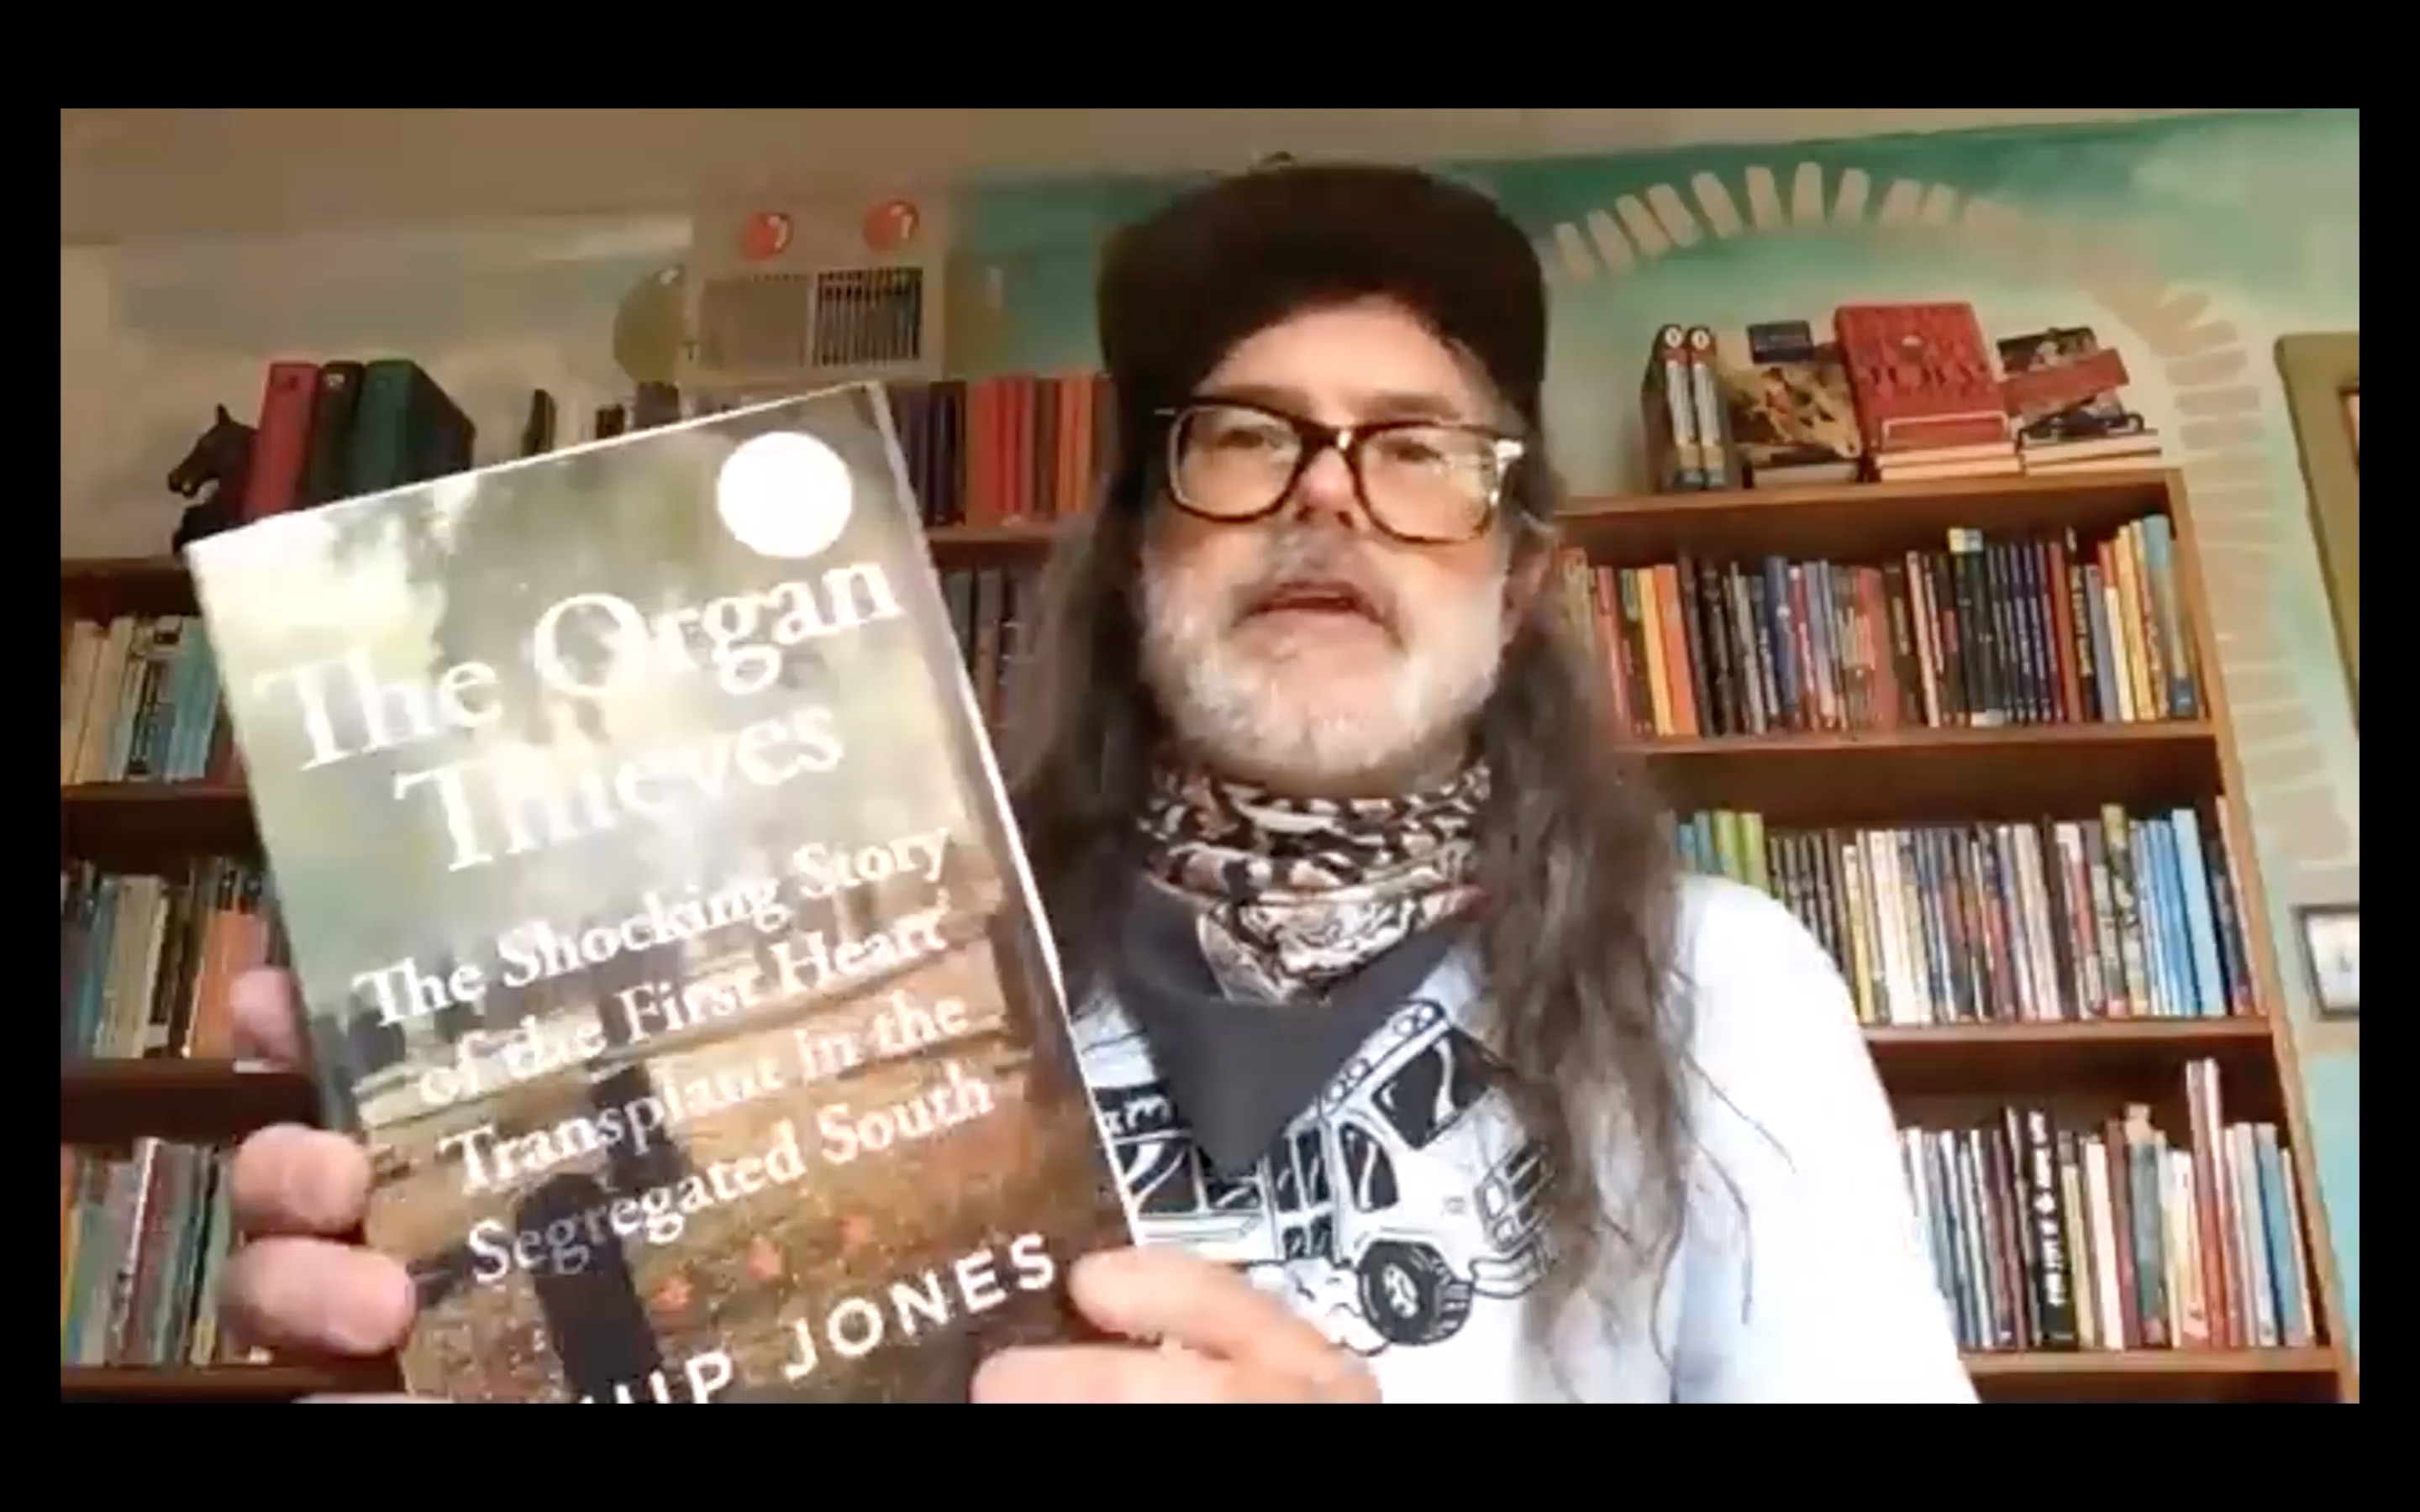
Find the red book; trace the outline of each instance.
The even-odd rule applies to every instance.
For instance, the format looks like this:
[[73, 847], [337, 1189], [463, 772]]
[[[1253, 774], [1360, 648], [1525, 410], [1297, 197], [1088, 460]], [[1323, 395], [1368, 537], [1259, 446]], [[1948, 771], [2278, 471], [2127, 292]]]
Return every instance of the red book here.
[[319, 374], [317, 363], [277, 361], [270, 364], [241, 513], [245, 521], [259, 519], [293, 509], [301, 495]]
[[1858, 413], [1859, 424], [1869, 455], [1943, 447], [1983, 445], [2008, 440], [2008, 417], [1997, 367], [1972, 306], [1964, 303], [1850, 305], [1835, 311], [1835, 328]]

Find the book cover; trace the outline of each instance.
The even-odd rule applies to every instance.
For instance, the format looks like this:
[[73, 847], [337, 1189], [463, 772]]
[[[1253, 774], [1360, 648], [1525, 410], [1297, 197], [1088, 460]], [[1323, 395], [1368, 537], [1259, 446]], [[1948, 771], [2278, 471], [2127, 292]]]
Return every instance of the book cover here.
[[188, 552], [283, 910], [329, 1125], [359, 1133], [374, 1161], [366, 1242], [409, 1262], [422, 1309], [400, 1363], [412, 1391], [466, 1401], [962, 1400], [975, 1365], [1007, 1343], [1079, 1335], [1063, 1276], [1079, 1253], [1128, 1242], [1129, 1221], [1071, 1049], [1063, 990], [878, 388], [859, 384], [268, 518]]
[[[1810, 321], [1781, 320], [1752, 324], [1724, 332], [1716, 339], [1722, 388], [1739, 450], [1752, 478], [1822, 468], [1837, 468], [1845, 482], [1863, 455], [1863, 441], [1847, 371], [1836, 343], [1818, 340]], [[1801, 473], [1797, 481], [1817, 481]]]
[[1835, 332], [1855, 405], [1866, 454], [1879, 463], [1896, 452], [2006, 444], [2009, 434], [2000, 378], [1973, 306], [1963, 301], [1839, 305], [1833, 314]]

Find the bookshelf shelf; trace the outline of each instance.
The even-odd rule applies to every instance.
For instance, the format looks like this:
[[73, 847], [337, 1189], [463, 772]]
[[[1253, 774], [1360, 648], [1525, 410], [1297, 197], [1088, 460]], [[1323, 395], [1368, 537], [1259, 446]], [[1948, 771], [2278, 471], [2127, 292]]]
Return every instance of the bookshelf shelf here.
[[244, 788], [229, 783], [134, 781], [79, 785], [60, 790], [61, 854], [127, 870], [140, 870], [190, 855], [252, 853], [258, 848], [252, 810]]
[[[192, 579], [180, 560], [173, 556], [62, 560], [60, 595], [63, 611], [73, 613], [106, 612], [157, 615], [196, 613], [198, 608]], [[935, 557], [945, 565], [985, 565], [1007, 560], [1037, 557], [1047, 548], [1056, 532], [1047, 523], [940, 527], [927, 533]]]
[[[2266, 1019], [2166, 1020], [2162, 1019], [1866, 1028], [1865, 1037], [1885, 1083], [1898, 1091], [1973, 1090], [1990, 1082], [2019, 1088], [2086, 1074], [2118, 1083], [2172, 1073], [2184, 1057], [2211, 1056], [2229, 1064], [2254, 1064], [2267, 1053], [2271, 1031]], [[279, 1069], [225, 1062], [149, 1058], [84, 1061], [61, 1070], [62, 1142], [108, 1145], [143, 1134], [178, 1138], [228, 1138], [278, 1120], [310, 1121], [317, 1116], [313, 1090], [305, 1076]]]
[[[2133, 1402], [2190, 1401], [2320, 1402], [2331, 1398], [2335, 1375], [2332, 1354], [2325, 1350], [2151, 1350], [2121, 1352], [1970, 1353], [1963, 1357], [1967, 1369], [1988, 1395], [2001, 1400]], [[391, 1370], [376, 1365], [228, 1365], [160, 1368], [115, 1366], [61, 1366], [61, 1400], [78, 1402], [283, 1402], [312, 1395], [394, 1392], [399, 1384]]]
[[[2170, 474], [2159, 470], [2094, 474], [2082, 479], [2024, 477], [1914, 483], [1864, 483], [1830, 486], [1574, 500], [1560, 517], [1566, 532], [1601, 561], [1646, 561], [1682, 549], [1799, 553], [1891, 550], [1932, 541], [1950, 527], [2102, 529], [2164, 506]], [[194, 613], [194, 589], [181, 563], [173, 556], [68, 560], [61, 563], [62, 607], [108, 606], [115, 613]], [[1057, 534], [1053, 523], [1036, 522], [938, 527], [928, 533], [933, 551], [946, 566], [1041, 555]]]
[[310, 1081], [299, 1073], [270, 1068], [253, 1069], [230, 1062], [157, 1058], [90, 1060], [68, 1065], [61, 1072], [61, 1141], [68, 1144], [112, 1145], [142, 1135], [199, 1142], [214, 1142], [280, 1121], [314, 1122], [318, 1108]]
[[1046, 552], [1058, 532], [1048, 523], [1035, 522], [985, 526], [954, 526], [935, 528], [927, 532], [933, 553], [945, 566], [958, 564], [971, 565], [1005, 557], [1037, 557]]
[[1864, 557], [1937, 544], [1951, 528], [1994, 531], [2071, 529], [2095, 534], [2166, 506], [2172, 473], [2151, 469], [2063, 478], [2029, 476], [1713, 491], [1574, 501], [1561, 516], [1565, 532], [1598, 561], [1625, 566], [1665, 559], [1685, 550], [1703, 554]]
[[2330, 1351], [2321, 1349], [2282, 1350], [2150, 1350], [2121, 1351], [1978, 1351], [1963, 1356], [1971, 1371], [1991, 1376], [2071, 1376], [2087, 1373], [2118, 1376], [2254, 1375], [2324, 1372], [2334, 1367]]
[[[2133, 723], [2055, 723], [1652, 741], [1638, 752], [1674, 809], [1751, 810], [1775, 826], [1860, 826], [2083, 817], [2112, 802], [2139, 812], [2193, 805], [2217, 810], [2239, 835], [2250, 832], [2216, 653], [2186, 497], [2177, 473], [2152, 471], [1575, 500], [1562, 517], [1567, 539], [1601, 566], [1648, 566], [1678, 556], [1865, 561], [1939, 546], [1947, 531], [2067, 532], [2093, 540], [2148, 514], [2169, 516], [2175, 534], [2176, 584], [2205, 696], [2201, 718]], [[2032, 1099], [2103, 1118], [2124, 1102], [2154, 1104], [2164, 1127], [2174, 1126], [2185, 1066], [2215, 1061], [2232, 1117], [2275, 1121], [2304, 1194], [2316, 1190], [2292, 1040], [2276, 1017], [2278, 969], [2264, 929], [2246, 938], [2257, 1017], [2135, 1018], [1869, 1027], [1866, 1043], [1901, 1117], [1945, 1105], [1969, 1111]], [[2329, 1342], [2314, 1349], [1975, 1353], [1966, 1365], [1987, 1401], [2286, 1401], [2357, 1399], [2359, 1381], [2346, 1351]], [[313, 1119], [315, 1099], [304, 1076], [210, 1062], [74, 1063], [62, 1070], [62, 1142], [116, 1143], [140, 1134], [225, 1143], [270, 1120]], [[113, 783], [62, 789], [62, 855], [150, 868], [198, 853], [256, 850], [249, 802], [240, 785]], [[320, 1391], [392, 1389], [392, 1375], [312, 1366], [226, 1365], [198, 1369], [62, 1368], [62, 1397], [79, 1400], [279, 1400]], [[63, 616], [194, 612], [192, 585], [177, 561], [160, 558], [62, 563]], [[935, 529], [934, 554], [945, 567], [1009, 566], [1034, 563], [1057, 532], [1051, 522]], [[2343, 1311], [2318, 1207], [2307, 1198], [2311, 1279], [2323, 1341], [2341, 1337]], [[2242, 913], [2268, 918], [2255, 858], [2239, 855]]]
[[[2180, 720], [2115, 725], [2086, 724], [1934, 729], [1658, 741], [1638, 748], [1670, 800], [1683, 807], [1750, 808], [1784, 823], [1804, 815], [1836, 823], [1907, 822], [1946, 816], [2026, 819], [2088, 787], [2109, 800], [2149, 805], [2211, 792], [2218, 779], [2218, 742], [2208, 722]], [[84, 784], [61, 790], [62, 853], [128, 866], [207, 851], [252, 851], [257, 844], [248, 800], [240, 784], [136, 782]]]
[[1655, 740], [1639, 748], [1647, 759], [1668, 761], [1727, 756], [1768, 760], [1796, 759], [1842, 753], [1874, 755], [1911, 751], [1936, 753], [1947, 759], [1970, 761], [1979, 756], [2037, 754], [2044, 750], [2188, 748], [2213, 740], [2214, 731], [2205, 720], [2165, 720], [2121, 724], [2079, 723], [1971, 727], [1918, 727], [1884, 731], [1827, 733], [1777, 732], [1770, 734]]
[[2272, 1027], [2265, 1018], [2133, 1019], [1867, 1028], [1864, 1035], [1886, 1089], [1899, 1098], [2024, 1098], [2049, 1089], [2165, 1092], [2189, 1058], [2213, 1058], [2232, 1079], [2257, 1086], [2272, 1054]]
[[2178, 720], [2132, 724], [2054, 724], [1980, 728], [1921, 728], [1854, 733], [1793, 733], [1647, 742], [1637, 748], [1668, 800], [1683, 810], [1725, 808], [1762, 812], [1774, 824], [1873, 825], [1961, 819], [2027, 820], [2071, 804], [2082, 793], [2134, 806], [2186, 801], [2218, 787], [2220, 757], [2212, 728], [2205, 722]]
[[1967, 1370], [1988, 1400], [2047, 1402], [2323, 1402], [2336, 1399], [2337, 1365], [2333, 1351], [2324, 1349], [2236, 1350], [2151, 1350], [2118, 1351], [1971, 1352], [1963, 1356]]
[[92, 558], [65, 560], [61, 564], [60, 599], [63, 613], [108, 612], [145, 615], [191, 614], [196, 609], [193, 583], [181, 562], [173, 556], [133, 558]]
[[2272, 1032], [2265, 1018], [2149, 1018], [1997, 1024], [1868, 1027], [1865, 1032], [1869, 1047], [1880, 1057], [1919, 1048], [1928, 1052], [1954, 1050], [2001, 1054], [2027, 1044], [2061, 1050], [2084, 1050], [2113, 1045], [2162, 1046], [2187, 1053], [2200, 1053], [2231, 1043], [2266, 1043]]
[[397, 1381], [389, 1368], [304, 1365], [225, 1365], [179, 1367], [61, 1366], [60, 1396], [65, 1402], [286, 1402], [310, 1395], [396, 1392]]

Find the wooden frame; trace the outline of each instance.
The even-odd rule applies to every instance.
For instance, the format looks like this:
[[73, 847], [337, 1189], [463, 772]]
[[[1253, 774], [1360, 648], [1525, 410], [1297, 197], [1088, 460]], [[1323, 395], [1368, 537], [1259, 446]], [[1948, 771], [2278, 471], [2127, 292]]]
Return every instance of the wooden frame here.
[[[2360, 1400], [2359, 1368], [2350, 1347], [2341, 1276], [2322, 1202], [2318, 1154], [2311, 1141], [2307, 1089], [2293, 1030], [2281, 1008], [2286, 1000], [2273, 932], [2264, 926], [2244, 930], [2246, 949], [2262, 1003], [2274, 1006], [2264, 1014], [2276, 1088], [2306, 1231], [2311, 1236], [2309, 1260], [2319, 1317], [2323, 1319], [2340, 1402], [2356, 1403]], [[2270, 918], [2266, 885], [2256, 844], [2243, 762], [2224, 677], [2206, 672], [2201, 683], [2217, 745], [2220, 779], [2213, 803], [2242, 847], [2235, 856], [2243, 918], [2257, 921]], [[2164, 474], [2166, 509], [2176, 531], [2178, 570], [2199, 668], [2215, 671], [2223, 665], [2210, 597], [2202, 568], [2202, 549], [2180, 471]]]
[[2359, 337], [2358, 332], [2289, 335], [2277, 341], [2275, 355], [2308, 488], [2308, 513], [2357, 726], [2359, 702], [2359, 598], [2360, 486], [2358, 452]]
[[2358, 903], [2299, 906], [2293, 910], [2304, 973], [2318, 1014], [2326, 1020], [2358, 1020], [2360, 1012], [2359, 942], [2360, 910]]

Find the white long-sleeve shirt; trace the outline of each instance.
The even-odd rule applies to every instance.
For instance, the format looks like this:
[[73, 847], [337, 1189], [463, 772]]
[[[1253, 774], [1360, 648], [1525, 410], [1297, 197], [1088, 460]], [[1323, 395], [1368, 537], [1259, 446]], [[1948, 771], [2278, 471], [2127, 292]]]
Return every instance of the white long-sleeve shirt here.
[[[1750, 888], [1701, 877], [1683, 884], [1676, 968], [1697, 1026], [1684, 1084], [1692, 1139], [1691, 1196], [1679, 1247], [1658, 1287], [1642, 1278], [1621, 1299], [1583, 1291], [1562, 1312], [1548, 1349], [1524, 1316], [1545, 1260], [1533, 1201], [1538, 1157], [1466, 1056], [1477, 982], [1464, 954], [1448, 953], [1382, 1020], [1256, 1166], [1219, 1178], [1192, 1138], [1136, 1017], [1104, 995], [1078, 1018], [1078, 1046], [1145, 1242], [1179, 1243], [1241, 1267], [1371, 1364], [1387, 1401], [1962, 1402], [1975, 1400], [1907, 1191], [1889, 1111], [1841, 978], [1820, 945], [1781, 904]], [[1603, 1152], [1606, 1191], [1624, 1186], [1622, 1151]]]
[[1680, 1295], [1672, 1393], [1679, 1401], [1933, 1402], [1974, 1400], [1947, 1309], [1918, 1227], [1887, 1104], [1854, 1013], [1850, 993], [1826, 952], [1784, 906], [1754, 889], [1716, 880], [1690, 885], [1683, 957], [1695, 980], [1700, 1086], [1693, 1103], [1705, 1162], [1719, 1166], [1738, 1189], [1739, 1202], [1700, 1185], [1677, 1268]]

